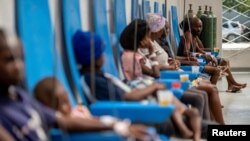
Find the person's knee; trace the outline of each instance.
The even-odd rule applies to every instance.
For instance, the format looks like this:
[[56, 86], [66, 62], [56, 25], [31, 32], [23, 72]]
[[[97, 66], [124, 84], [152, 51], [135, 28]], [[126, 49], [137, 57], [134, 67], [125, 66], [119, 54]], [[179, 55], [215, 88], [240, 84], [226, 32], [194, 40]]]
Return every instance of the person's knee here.
[[214, 67], [213, 71], [214, 75], [219, 75], [221, 70], [219, 68], [215, 67]]
[[223, 58], [223, 61], [226, 65], [230, 65], [228, 64], [230, 63], [228, 59]]
[[222, 58], [220, 63], [219, 64], [219, 65], [224, 66], [229, 66], [229, 62], [230, 63], [228, 59]]
[[200, 116], [199, 112], [197, 108], [190, 108], [192, 109], [188, 109], [187, 108], [186, 113], [189, 117], [200, 117]]
[[195, 105], [201, 106], [199, 108], [204, 105], [204, 97], [200, 94], [196, 94], [194, 100], [196, 102], [193, 102], [197, 104]]
[[198, 117], [199, 115], [199, 111], [197, 110], [199, 109], [193, 108], [191, 110], [193, 116], [194, 116]]

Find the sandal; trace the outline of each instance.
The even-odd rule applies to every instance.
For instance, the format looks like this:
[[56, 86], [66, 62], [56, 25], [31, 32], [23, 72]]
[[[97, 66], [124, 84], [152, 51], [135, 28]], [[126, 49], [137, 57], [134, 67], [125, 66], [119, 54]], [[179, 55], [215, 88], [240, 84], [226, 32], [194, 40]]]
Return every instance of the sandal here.
[[231, 93], [235, 93], [240, 91], [241, 89], [242, 88], [234, 87], [231, 89], [226, 90], [226, 92]]

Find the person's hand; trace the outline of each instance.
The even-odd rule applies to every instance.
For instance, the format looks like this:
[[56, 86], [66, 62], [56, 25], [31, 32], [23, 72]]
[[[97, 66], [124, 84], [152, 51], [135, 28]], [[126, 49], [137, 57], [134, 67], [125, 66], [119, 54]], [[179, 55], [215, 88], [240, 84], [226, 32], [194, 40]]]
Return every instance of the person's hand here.
[[179, 68], [181, 64], [179, 60], [175, 60], [175, 63]]
[[172, 70], [176, 70], [180, 68], [175, 64], [171, 65], [170, 68]]
[[212, 60], [212, 62], [214, 66], [218, 66], [218, 64], [217, 59], [213, 57]]
[[199, 63], [197, 62], [191, 61], [188, 63], [192, 66], [199, 66]]
[[203, 55], [206, 60], [208, 61], [212, 61], [213, 59], [211, 55], [205, 54]]
[[175, 60], [171, 59], [172, 60], [168, 60], [168, 63], [171, 65], [175, 64]]
[[194, 57], [190, 57], [190, 61], [193, 61], [198, 62], [197, 58]]
[[150, 140], [150, 136], [147, 131], [147, 129], [144, 125], [140, 125], [136, 124], [138, 125], [130, 125], [129, 129], [130, 135], [131, 137], [141, 141], [148, 141]]
[[159, 90], [165, 90], [166, 88], [166, 86], [164, 84], [160, 83], [155, 83], [153, 84], [156, 89]]

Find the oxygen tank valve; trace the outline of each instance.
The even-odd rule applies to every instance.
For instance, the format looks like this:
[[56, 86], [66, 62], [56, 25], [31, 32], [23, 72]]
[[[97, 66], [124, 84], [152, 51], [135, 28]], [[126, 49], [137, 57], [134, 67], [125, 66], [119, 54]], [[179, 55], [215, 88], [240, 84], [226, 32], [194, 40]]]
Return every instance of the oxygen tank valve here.
[[188, 15], [186, 15], [190, 18], [196, 17], [196, 15], [194, 15], [192, 8], [192, 4], [189, 4], [189, 6]]
[[205, 5], [205, 11], [209, 10], [208, 9], [208, 5]]
[[199, 6], [199, 10], [202, 10], [202, 6]]
[[192, 4], [189, 4], [189, 9], [192, 10]]
[[212, 6], [209, 6], [209, 11], [212, 12]]
[[206, 4], [205, 7], [204, 14], [208, 14], [208, 6]]

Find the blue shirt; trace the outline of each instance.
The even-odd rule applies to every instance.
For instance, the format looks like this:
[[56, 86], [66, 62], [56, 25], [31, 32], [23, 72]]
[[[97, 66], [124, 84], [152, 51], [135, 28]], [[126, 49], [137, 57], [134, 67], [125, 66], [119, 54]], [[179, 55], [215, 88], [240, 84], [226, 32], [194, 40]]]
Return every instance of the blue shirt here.
[[[123, 96], [125, 93], [126, 92], [112, 82], [110, 79], [106, 78], [102, 72], [97, 72], [95, 75], [95, 96], [97, 100], [108, 100], [117, 101], [121, 101], [123, 100]], [[90, 89], [91, 89], [91, 77], [90, 73], [85, 73], [84, 76], [86, 82]]]
[[48, 131], [50, 127], [54, 126], [56, 123], [55, 112], [41, 105], [36, 101], [31, 98], [28, 94], [20, 89], [17, 88], [14, 93], [14, 98], [9, 97], [5, 96], [5, 97], [0, 95], [0, 124], [18, 141], [46, 141], [48, 140], [46, 131]]

